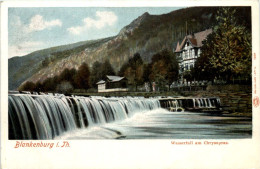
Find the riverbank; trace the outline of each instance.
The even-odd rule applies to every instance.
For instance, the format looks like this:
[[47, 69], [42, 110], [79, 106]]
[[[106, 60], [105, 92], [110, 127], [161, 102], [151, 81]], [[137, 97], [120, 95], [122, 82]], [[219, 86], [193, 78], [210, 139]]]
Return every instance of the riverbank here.
[[205, 91], [187, 91], [181, 92], [181, 95], [185, 96], [202, 97], [210, 97], [214, 96], [215, 97], [219, 97], [221, 101], [221, 105], [223, 108], [223, 113], [226, 114], [237, 116], [245, 116], [252, 117], [252, 90], [251, 86], [247, 85], [215, 85], [213, 86], [208, 86]]
[[133, 97], [138, 97], [138, 96], [147, 98], [152, 97], [163, 96], [167, 97], [174, 96], [181, 96], [181, 93], [173, 91], [169, 91], [171, 92], [105, 92], [101, 93], [89, 92], [75, 92], [71, 93], [72, 95], [89, 96], [95, 96], [112, 97], [124, 97], [128, 96]]

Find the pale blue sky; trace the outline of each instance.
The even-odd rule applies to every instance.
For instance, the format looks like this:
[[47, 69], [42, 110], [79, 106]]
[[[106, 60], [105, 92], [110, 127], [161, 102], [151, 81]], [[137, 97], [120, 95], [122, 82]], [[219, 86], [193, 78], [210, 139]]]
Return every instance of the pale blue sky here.
[[18, 8], [9, 8], [8, 12], [9, 50], [9, 58], [15, 56], [22, 56], [37, 50], [55, 46], [93, 39], [97, 39], [117, 35], [121, 29], [139, 16], [146, 12], [155, 15], [167, 13], [179, 9], [174, 7], [151, 7], [147, 8], [143, 7], [106, 7], [102, 8], [98, 7], [79, 7], [75, 8], [70, 7], [66, 8], [67, 7], [25, 8], [20, 7]]

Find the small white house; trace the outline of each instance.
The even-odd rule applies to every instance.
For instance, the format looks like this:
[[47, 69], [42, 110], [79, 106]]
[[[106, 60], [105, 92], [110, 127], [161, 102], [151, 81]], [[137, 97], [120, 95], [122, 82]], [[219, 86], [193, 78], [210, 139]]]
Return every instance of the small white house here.
[[124, 91], [128, 91], [127, 84], [127, 79], [125, 77], [115, 76], [111, 76], [107, 75], [105, 80], [101, 80], [95, 84], [99, 85], [98, 86], [98, 92], [115, 92]]
[[98, 90], [99, 92], [105, 90], [106, 86], [105, 82], [106, 81], [102, 80], [96, 83], [98, 86]]

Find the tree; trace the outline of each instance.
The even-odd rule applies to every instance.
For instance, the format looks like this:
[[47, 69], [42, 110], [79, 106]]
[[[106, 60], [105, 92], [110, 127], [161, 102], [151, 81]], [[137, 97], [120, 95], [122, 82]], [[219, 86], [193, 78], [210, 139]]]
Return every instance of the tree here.
[[165, 85], [168, 85], [168, 90], [170, 90], [170, 86], [173, 82], [174, 81], [178, 80], [178, 72], [179, 66], [176, 57], [170, 50], [165, 49], [160, 52], [154, 55], [153, 55], [152, 59], [151, 68], [151, 72], [149, 76], [150, 80], [155, 81], [162, 88], [164, 88]]
[[29, 81], [27, 81], [27, 82], [21, 85], [18, 89], [20, 91], [35, 91], [35, 84], [33, 82]]
[[168, 85], [168, 89], [170, 90], [170, 86], [173, 82], [178, 80], [179, 72], [179, 66], [176, 55], [168, 50], [165, 50], [163, 54], [169, 57], [170, 58], [169, 61], [170, 61], [167, 66], [168, 74], [166, 76], [166, 80]]
[[95, 84], [100, 80], [102, 79], [102, 71], [101, 73], [102, 67], [102, 63], [101, 63], [97, 61], [93, 63], [92, 68], [90, 79], [92, 88], [93, 87], [94, 87], [98, 86]]
[[72, 82], [66, 81], [62, 81], [61, 83], [57, 85], [56, 90], [58, 92], [67, 94], [72, 92], [74, 88], [73, 87], [71, 83]]
[[60, 74], [57, 78], [59, 84], [60, 83], [63, 81], [67, 81], [69, 82], [74, 86], [76, 85], [74, 81], [75, 77], [75, 76], [77, 72], [75, 68], [71, 69], [65, 68]]
[[105, 60], [105, 62], [103, 62], [101, 70], [102, 79], [105, 79], [106, 77], [106, 75], [115, 75], [115, 72], [112, 66], [108, 60]]
[[247, 78], [250, 77], [251, 71], [251, 35], [245, 26], [237, 24], [237, 20], [235, 16], [236, 10], [235, 8], [231, 8], [221, 8], [217, 13], [216, 19], [218, 24], [214, 28], [213, 33], [211, 38], [207, 40], [205, 45], [202, 49], [202, 56], [208, 58], [208, 63], [206, 63], [205, 68], [210, 68], [210, 70], [214, 70], [217, 78], [222, 78], [229, 82], [234, 78], [239, 77]]
[[56, 89], [57, 84], [58, 84], [56, 80], [56, 78], [48, 78], [44, 80], [42, 84], [43, 88], [41, 89], [46, 92], [51, 91], [55, 91]]
[[137, 91], [137, 86], [143, 83], [143, 61], [139, 53], [135, 53], [133, 57], [134, 58], [130, 58], [128, 64], [129, 66], [127, 70], [128, 70], [127, 77], [131, 84], [132, 83], [135, 87], [135, 91]]
[[139, 53], [135, 53], [133, 57], [129, 59], [127, 63], [123, 64], [123, 65], [120, 69], [118, 73], [119, 76], [125, 76], [128, 80], [129, 84], [131, 84], [135, 87], [135, 91], [137, 91], [137, 86], [143, 84], [143, 78], [144, 66], [143, 61]]
[[214, 45], [214, 39], [215, 33], [213, 32], [212, 34], [208, 35], [207, 39], [204, 42], [203, 40], [203, 45], [201, 49], [202, 53], [201, 53], [200, 57], [198, 57], [195, 63], [194, 68], [192, 72], [192, 76], [194, 79], [201, 80], [208, 80], [213, 82], [213, 81], [216, 75], [217, 77], [216, 69], [211, 66], [209, 59], [213, 54], [213, 52], [212, 48]]
[[148, 82], [150, 90], [151, 88], [152, 90], [152, 82], [149, 77], [151, 73], [152, 64], [151, 63], [149, 64], [144, 64], [143, 69], [143, 80], [144, 82]]
[[127, 62], [123, 64], [118, 72], [118, 76], [125, 76], [125, 72], [126, 70], [129, 66], [129, 62]]
[[189, 82], [193, 81], [194, 80], [193, 73], [193, 71], [194, 73], [193, 68], [189, 70], [185, 70], [183, 73], [183, 78], [184, 78]]
[[38, 92], [42, 92], [43, 88], [43, 86], [41, 82], [37, 81], [35, 85], [35, 91]]
[[75, 76], [75, 81], [76, 87], [74, 88], [83, 89], [89, 89], [90, 87], [90, 73], [88, 65], [85, 63], [83, 63], [79, 68], [76, 75]]

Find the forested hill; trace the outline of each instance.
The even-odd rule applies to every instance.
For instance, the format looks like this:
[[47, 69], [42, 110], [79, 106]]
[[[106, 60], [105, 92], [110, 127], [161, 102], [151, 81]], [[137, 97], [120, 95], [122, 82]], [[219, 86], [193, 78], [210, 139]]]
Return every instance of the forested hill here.
[[[134, 20], [120, 31], [117, 36], [96, 40], [82, 42], [75, 44], [56, 47], [34, 52], [28, 55], [21, 57], [16, 57], [9, 59], [8, 65], [9, 67], [9, 90], [15, 89], [21, 85], [25, 81], [30, 81], [34, 82], [38, 81], [42, 81], [48, 77], [52, 77], [59, 74], [64, 68], [78, 68], [85, 61], [90, 67], [96, 61], [103, 61], [107, 58], [117, 72], [125, 62], [137, 52], [140, 54], [144, 62], [149, 62], [154, 54], [165, 48], [174, 49], [178, 41], [181, 41], [186, 34], [186, 21], [187, 23], [187, 31], [189, 34], [201, 31], [211, 27], [215, 24], [215, 18], [218, 8], [216, 7], [192, 7], [190, 8], [185, 8], [161, 15], [150, 15], [149, 13], [145, 13]], [[238, 8], [236, 16], [239, 17], [239, 21], [244, 23], [248, 29], [251, 29], [251, 14], [249, 6], [248, 8]]]

